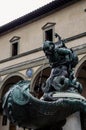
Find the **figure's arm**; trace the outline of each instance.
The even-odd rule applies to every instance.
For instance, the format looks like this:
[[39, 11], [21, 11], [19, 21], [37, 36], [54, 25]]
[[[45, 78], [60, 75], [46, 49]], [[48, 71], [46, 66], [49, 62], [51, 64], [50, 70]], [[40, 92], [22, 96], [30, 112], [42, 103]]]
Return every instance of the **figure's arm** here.
[[56, 49], [57, 53], [58, 53], [62, 55], [69, 55], [70, 60], [72, 60], [72, 51], [70, 49], [66, 48], [58, 48]]

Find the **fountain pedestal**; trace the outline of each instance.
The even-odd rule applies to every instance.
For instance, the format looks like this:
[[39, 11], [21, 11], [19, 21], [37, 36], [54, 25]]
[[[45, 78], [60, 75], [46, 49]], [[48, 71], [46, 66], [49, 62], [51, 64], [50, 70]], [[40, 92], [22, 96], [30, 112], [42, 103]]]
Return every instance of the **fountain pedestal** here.
[[82, 130], [81, 127], [80, 114], [81, 113], [77, 112], [73, 114], [67, 118], [67, 121], [64, 127], [63, 126], [63, 130]]

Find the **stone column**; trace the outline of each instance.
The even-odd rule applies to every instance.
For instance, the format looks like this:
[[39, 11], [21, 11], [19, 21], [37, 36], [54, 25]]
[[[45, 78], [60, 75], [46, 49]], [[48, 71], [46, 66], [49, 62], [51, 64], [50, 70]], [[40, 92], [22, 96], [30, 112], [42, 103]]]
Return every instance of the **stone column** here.
[[80, 117], [80, 113], [78, 112], [77, 112], [73, 114], [67, 118], [67, 121], [63, 128], [63, 130], [82, 130], [81, 127]]

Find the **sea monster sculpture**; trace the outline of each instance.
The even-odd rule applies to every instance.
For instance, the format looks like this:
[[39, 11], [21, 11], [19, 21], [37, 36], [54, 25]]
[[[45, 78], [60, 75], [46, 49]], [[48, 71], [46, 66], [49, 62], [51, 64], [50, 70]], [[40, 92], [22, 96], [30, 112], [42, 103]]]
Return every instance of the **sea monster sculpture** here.
[[78, 111], [80, 112], [81, 118], [82, 129], [86, 129], [86, 99], [82, 96], [81, 95], [82, 89], [82, 85], [78, 82], [76, 76], [75, 78], [73, 69], [76, 65], [78, 62], [78, 58], [76, 54], [74, 53], [72, 49], [68, 49], [65, 45], [63, 39], [62, 41], [60, 36], [59, 39], [57, 43], [54, 43], [50, 41], [45, 41], [43, 44], [43, 50], [46, 56], [49, 60], [49, 62], [51, 66], [51, 73], [49, 77], [46, 81], [47, 82], [42, 85], [42, 88], [44, 93], [43, 95], [39, 100], [30, 93], [30, 81], [21, 81], [14, 85], [13, 86], [5, 95], [3, 99], [3, 110], [6, 115], [11, 122], [21, 127], [26, 128], [33, 130], [62, 130], [62, 128], [66, 122], [66, 118], [72, 114]]

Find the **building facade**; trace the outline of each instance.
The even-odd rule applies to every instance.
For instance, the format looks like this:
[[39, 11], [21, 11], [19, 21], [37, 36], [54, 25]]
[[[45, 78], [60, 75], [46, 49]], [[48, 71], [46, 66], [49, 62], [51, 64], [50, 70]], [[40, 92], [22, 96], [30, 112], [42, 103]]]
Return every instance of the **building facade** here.
[[55, 33], [57, 33], [65, 40], [65, 44], [68, 48], [72, 48], [77, 54], [79, 59], [79, 62], [74, 69], [75, 74], [78, 79], [82, 84], [83, 86], [83, 90], [82, 94], [85, 98], [86, 96], [86, 0], [70, 0], [72, 1], [66, 0], [56, 0], [32, 12], [13, 21], [1, 27], [0, 28], [0, 129], [3, 130], [23, 130], [20, 128], [15, 126], [7, 120], [7, 119], [4, 115], [3, 116], [1, 104], [2, 106], [2, 100], [3, 96], [11, 86], [21, 80], [30, 80], [31, 82], [31, 92], [39, 99], [42, 95], [39, 85], [43, 83], [48, 77], [50, 73], [51, 68], [50, 67], [48, 61], [45, 56], [42, 49], [42, 45], [45, 40], [50, 40], [54, 42], [57, 42], [58, 38], [55, 38]]

